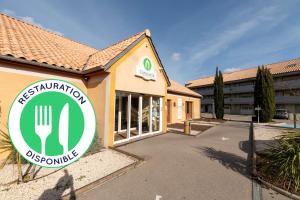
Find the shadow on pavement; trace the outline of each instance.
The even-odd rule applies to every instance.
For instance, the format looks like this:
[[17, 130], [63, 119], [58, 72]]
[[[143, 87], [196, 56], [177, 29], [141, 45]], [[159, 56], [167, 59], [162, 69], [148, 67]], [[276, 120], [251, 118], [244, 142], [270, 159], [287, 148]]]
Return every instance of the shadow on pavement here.
[[212, 160], [216, 160], [220, 163], [225, 167], [241, 174], [249, 178], [249, 166], [248, 161], [244, 158], [240, 156], [230, 153], [214, 149], [215, 148], [209, 147], [200, 147], [199, 150], [201, 150], [202, 154], [203, 154]]
[[70, 200], [75, 200], [76, 198], [76, 196], [74, 190], [74, 182], [72, 174], [71, 176], [65, 168], [64, 173], [66, 174], [58, 180], [54, 188], [46, 190], [43, 193], [38, 199], [39, 200], [58, 200], [62, 199], [63, 194], [65, 190], [70, 189]]

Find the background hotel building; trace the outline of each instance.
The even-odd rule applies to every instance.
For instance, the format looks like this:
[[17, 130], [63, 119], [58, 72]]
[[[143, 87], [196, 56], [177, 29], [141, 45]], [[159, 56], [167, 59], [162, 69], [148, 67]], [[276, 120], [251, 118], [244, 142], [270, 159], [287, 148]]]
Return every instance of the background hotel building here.
[[[166, 132], [167, 122], [167, 88], [171, 84], [153, 44], [149, 30], [146, 30], [103, 49], [99, 50], [63, 37], [33, 25], [29, 24], [6, 15], [0, 13], [0, 86], [1, 126], [7, 124], [8, 113], [13, 100], [23, 88], [37, 81], [45, 79], [58, 79], [70, 82], [80, 88], [90, 99], [96, 113], [96, 132], [100, 143], [106, 147], [133, 140], [133, 139]], [[199, 113], [194, 115], [199, 116], [200, 109], [195, 109]]]
[[[276, 108], [283, 108], [287, 109], [291, 117], [293, 112], [300, 113], [300, 58], [264, 65], [271, 70], [274, 80]], [[254, 100], [253, 93], [254, 95], [254, 86], [257, 68], [256, 67], [224, 74], [224, 103], [225, 113], [230, 114], [253, 114], [254, 110], [253, 106]], [[195, 80], [190, 81], [185, 85], [194, 91], [203, 95], [201, 110], [203, 112], [212, 112], [213, 98], [213, 86], [214, 76], [211, 76]]]

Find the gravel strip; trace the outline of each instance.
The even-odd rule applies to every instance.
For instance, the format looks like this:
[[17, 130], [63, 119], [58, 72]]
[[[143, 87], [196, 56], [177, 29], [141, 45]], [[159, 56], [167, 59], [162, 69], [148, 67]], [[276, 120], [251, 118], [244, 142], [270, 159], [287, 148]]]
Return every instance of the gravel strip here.
[[257, 152], [262, 151], [270, 147], [268, 146], [271, 145], [275, 144], [274, 141], [275, 138], [283, 134], [283, 130], [279, 128], [275, 127], [268, 126], [257, 124], [255, 124], [254, 129], [256, 149]]
[[108, 149], [103, 149], [101, 152], [82, 158], [78, 161], [62, 169], [41, 168], [38, 175], [39, 178], [33, 181], [27, 183], [6, 185], [5, 184], [14, 180], [17, 176], [17, 168], [12, 166], [7, 166], [2, 170], [0, 172], [0, 199], [10, 200], [39, 199], [60, 199], [64, 195], [95, 181], [135, 162], [134, 159], [118, 152]]

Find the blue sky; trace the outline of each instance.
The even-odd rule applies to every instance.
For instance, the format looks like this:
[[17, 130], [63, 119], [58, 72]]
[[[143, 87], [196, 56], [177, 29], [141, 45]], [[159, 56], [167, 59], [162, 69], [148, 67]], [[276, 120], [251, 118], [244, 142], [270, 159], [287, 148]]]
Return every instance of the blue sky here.
[[190, 80], [214, 74], [216, 65], [224, 72], [228, 72], [244, 68], [254, 67], [261, 64], [265, 64], [293, 58], [300, 57], [300, 0], [286, 0], [282, 1], [254, 0], [249, 1], [231, 0], [222, 1], [218, 0], [202, 1], [155, 1], [130, 0], [126, 1], [119, 0], [99, 1], [88, 0], [84, 1], [74, 0], [53, 0], [49, 1], [37, 0], [18, 1], [14, 0], [5, 0], [0, 2], [0, 10], [14, 16], [61, 34], [64, 36], [97, 48], [101, 48], [148, 28], [151, 30], [153, 41], [170, 78], [185, 83]]

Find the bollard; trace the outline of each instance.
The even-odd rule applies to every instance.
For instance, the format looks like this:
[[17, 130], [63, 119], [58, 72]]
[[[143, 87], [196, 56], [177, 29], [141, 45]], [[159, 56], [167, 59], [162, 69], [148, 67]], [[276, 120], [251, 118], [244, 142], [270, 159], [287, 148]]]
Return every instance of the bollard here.
[[191, 130], [191, 128], [190, 121], [186, 120], [185, 122], [184, 120], [184, 134], [190, 134]]

